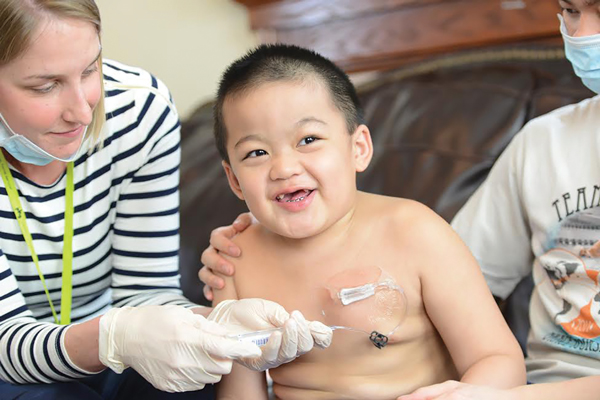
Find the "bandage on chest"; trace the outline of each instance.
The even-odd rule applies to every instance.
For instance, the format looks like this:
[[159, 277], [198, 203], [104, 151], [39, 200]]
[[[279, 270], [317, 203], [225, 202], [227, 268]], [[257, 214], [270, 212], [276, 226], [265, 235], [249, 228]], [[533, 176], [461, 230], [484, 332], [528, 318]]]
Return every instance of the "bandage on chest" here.
[[[322, 322], [329, 326], [332, 330], [341, 330], [352, 331], [367, 334], [372, 343], [379, 348], [383, 348], [388, 342], [388, 336], [394, 333], [404, 320], [407, 309], [407, 301], [403, 290], [390, 275], [378, 267], [344, 270], [330, 278], [325, 286], [326, 294], [322, 302]], [[227, 336], [242, 341], [250, 341], [260, 346], [265, 345], [272, 334], [277, 331], [283, 332], [283, 327]], [[350, 286], [345, 287], [341, 286], [349, 282]], [[366, 324], [374, 329], [365, 329]]]

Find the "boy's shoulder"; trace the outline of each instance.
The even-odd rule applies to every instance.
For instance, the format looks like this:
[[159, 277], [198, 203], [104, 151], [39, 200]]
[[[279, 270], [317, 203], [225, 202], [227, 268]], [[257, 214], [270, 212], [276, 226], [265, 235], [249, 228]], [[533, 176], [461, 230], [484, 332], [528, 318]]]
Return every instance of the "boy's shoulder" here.
[[386, 196], [361, 192], [361, 201], [363, 204], [363, 212], [367, 219], [374, 219], [383, 222], [391, 228], [398, 228], [405, 229], [408, 225], [414, 229], [421, 226], [425, 227], [431, 224], [435, 225], [446, 223], [443, 219], [431, 209], [422, 203], [410, 199]]
[[436, 253], [431, 251], [431, 243], [443, 244], [456, 242], [456, 235], [448, 223], [430, 208], [415, 200], [370, 194], [365, 194], [364, 200], [365, 206], [363, 226], [371, 225], [371, 230], [374, 234], [373, 239], [377, 237], [379, 241], [387, 243], [398, 251], [407, 251], [412, 254], [419, 254], [424, 257], [428, 254], [432, 256]]
[[245, 264], [251, 265], [255, 263], [257, 258], [261, 258], [265, 253], [269, 251], [269, 246], [272, 246], [272, 236], [260, 222], [255, 221], [255, 222], [243, 231], [237, 234], [232, 240], [242, 251], [241, 257], [230, 258], [226, 255], [223, 255], [227, 258], [238, 268], [245, 268]]

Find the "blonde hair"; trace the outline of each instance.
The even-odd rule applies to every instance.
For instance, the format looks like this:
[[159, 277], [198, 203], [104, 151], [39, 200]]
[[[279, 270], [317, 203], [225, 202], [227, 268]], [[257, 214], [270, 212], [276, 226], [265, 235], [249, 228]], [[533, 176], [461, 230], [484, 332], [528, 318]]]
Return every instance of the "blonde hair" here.
[[[101, 28], [101, 20], [98, 8], [94, 0], [0, 0], [0, 66], [5, 65], [22, 55], [27, 49], [30, 44], [33, 35], [43, 20], [48, 17], [73, 18], [89, 22], [94, 25], [100, 38]], [[104, 85], [101, 81], [101, 97], [93, 112], [93, 117], [85, 135], [92, 138], [92, 146], [100, 144], [102, 128], [105, 122], [104, 91]], [[102, 80], [102, 58], [101, 53], [98, 61], [99, 75]]]

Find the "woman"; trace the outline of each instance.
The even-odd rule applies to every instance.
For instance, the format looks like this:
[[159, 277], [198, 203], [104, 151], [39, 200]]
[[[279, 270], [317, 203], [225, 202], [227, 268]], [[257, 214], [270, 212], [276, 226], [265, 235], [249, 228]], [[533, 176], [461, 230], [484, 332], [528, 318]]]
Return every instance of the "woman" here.
[[[178, 249], [179, 118], [164, 84], [143, 70], [114, 62], [102, 63], [99, 12], [93, 0], [0, 0], [0, 219], [0, 390], [3, 398], [138, 398], [170, 398], [172, 392], [200, 390], [230, 371], [232, 359], [256, 369], [272, 367], [291, 360], [314, 346], [312, 333], [322, 347], [329, 341], [328, 330], [315, 323], [308, 324], [298, 312], [291, 316], [277, 304], [260, 300], [227, 303], [212, 312], [185, 299], [179, 290]], [[284, 325], [284, 333], [273, 336], [263, 352], [254, 345], [238, 342], [224, 335]], [[130, 369], [118, 376], [129, 366], [153, 385], [147, 383]]]

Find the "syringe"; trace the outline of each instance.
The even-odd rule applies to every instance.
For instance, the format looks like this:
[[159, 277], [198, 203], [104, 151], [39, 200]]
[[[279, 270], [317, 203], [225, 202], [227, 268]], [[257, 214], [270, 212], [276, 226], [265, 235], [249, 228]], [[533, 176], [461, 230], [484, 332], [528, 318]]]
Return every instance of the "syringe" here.
[[[371, 283], [354, 287], [341, 288], [337, 293], [337, 297], [344, 306], [363, 300], [375, 295], [376, 291], [382, 287], [389, 289], [398, 291], [404, 300], [403, 304], [406, 309], [406, 301], [403, 290], [391, 280], [387, 279], [381, 282]], [[272, 333], [277, 331], [282, 332], [284, 328], [274, 328], [240, 334], [231, 334], [226, 337], [245, 342], [252, 342], [258, 346], [262, 346], [266, 345]], [[387, 343], [387, 336], [375, 331], [370, 333], [370, 338], [377, 348], [383, 348]], [[333, 325], [329, 327], [333, 330], [350, 330], [369, 334], [365, 331], [349, 327]]]
[[[282, 332], [284, 328], [280, 327], [278, 328], [274, 328], [240, 334], [231, 334], [226, 336], [227, 338], [236, 339], [243, 342], [251, 342], [255, 344], [260, 347], [266, 345], [272, 333], [277, 332], [277, 331]], [[328, 326], [333, 330], [345, 329], [346, 330], [358, 330], [353, 328], [341, 326]]]

